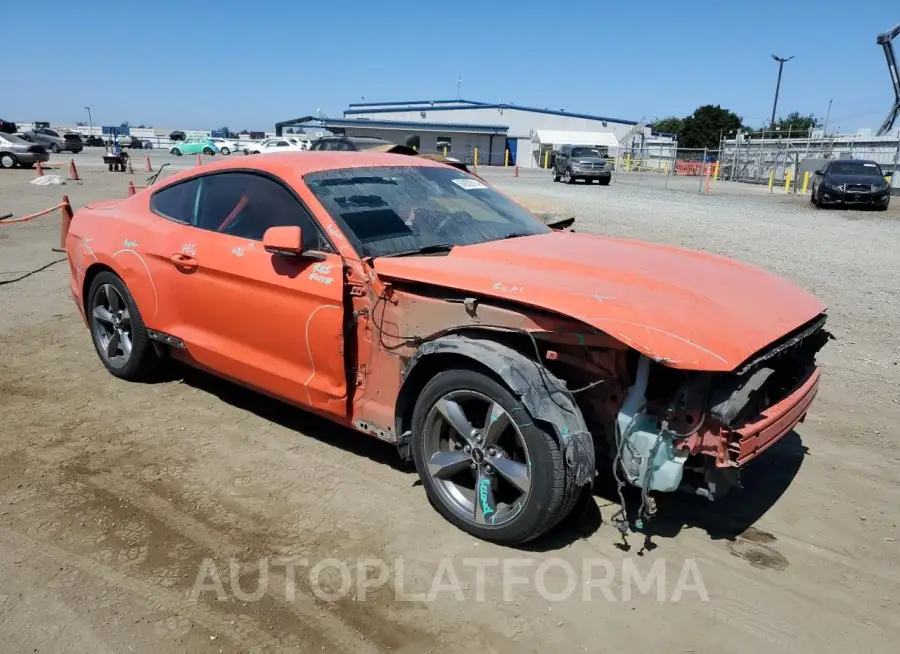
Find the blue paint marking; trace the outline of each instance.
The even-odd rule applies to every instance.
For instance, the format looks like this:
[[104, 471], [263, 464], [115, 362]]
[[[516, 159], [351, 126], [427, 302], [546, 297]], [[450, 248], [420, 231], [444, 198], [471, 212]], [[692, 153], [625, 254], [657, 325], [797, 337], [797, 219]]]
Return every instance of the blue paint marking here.
[[494, 513], [494, 509], [490, 506], [489, 497], [490, 485], [491, 483], [489, 479], [483, 479], [479, 481], [479, 499], [481, 503], [481, 507], [482, 513], [485, 518]]

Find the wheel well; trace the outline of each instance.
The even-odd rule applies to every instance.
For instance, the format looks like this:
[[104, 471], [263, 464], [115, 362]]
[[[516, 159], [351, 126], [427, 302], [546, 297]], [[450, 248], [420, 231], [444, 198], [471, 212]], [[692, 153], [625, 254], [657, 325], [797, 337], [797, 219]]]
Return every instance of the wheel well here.
[[396, 433], [399, 437], [411, 429], [412, 417], [416, 402], [423, 388], [434, 376], [443, 371], [453, 369], [466, 369], [481, 373], [508, 388], [508, 384], [494, 371], [477, 360], [467, 356], [458, 354], [440, 352], [423, 357], [415, 366], [409, 376], [405, 379], [398, 397], [395, 411]]
[[104, 264], [100, 263], [94, 263], [86, 269], [82, 290], [82, 300], [85, 312], [88, 313], [88, 294], [92, 283], [96, 276], [102, 272], [109, 272], [117, 276], [118, 276], [115, 270]]

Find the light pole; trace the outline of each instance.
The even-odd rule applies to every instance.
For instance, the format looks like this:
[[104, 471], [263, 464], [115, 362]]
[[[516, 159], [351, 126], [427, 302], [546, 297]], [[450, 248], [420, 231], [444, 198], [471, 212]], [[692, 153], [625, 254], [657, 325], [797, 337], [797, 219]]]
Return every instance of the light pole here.
[[87, 110], [89, 118], [89, 136], [93, 136], [92, 129], [92, 120], [91, 107], [89, 106], [85, 106], [86, 111]]
[[771, 57], [779, 63], [779, 67], [775, 95], [772, 112], [770, 125], [774, 126], [774, 124], [778, 99], [783, 66], [785, 62], [789, 61], [795, 57], [793, 56], [787, 58], [779, 57], [772, 53]]

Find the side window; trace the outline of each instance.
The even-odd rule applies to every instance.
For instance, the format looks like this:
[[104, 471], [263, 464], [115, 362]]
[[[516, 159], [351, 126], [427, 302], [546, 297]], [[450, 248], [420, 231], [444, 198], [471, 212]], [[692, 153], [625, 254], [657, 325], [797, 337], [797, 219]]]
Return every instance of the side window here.
[[339, 142], [339, 149], [343, 151], [355, 151], [357, 148], [349, 141], [343, 140]]
[[187, 224], [193, 223], [197, 192], [199, 185], [199, 179], [192, 179], [171, 186], [157, 192], [151, 198], [150, 207], [152, 211], [170, 219]]
[[279, 226], [299, 226], [303, 234], [304, 249], [331, 251], [330, 246], [316, 223], [294, 196], [281, 184], [267, 177], [250, 173], [224, 173], [200, 177], [200, 192], [195, 227], [252, 240], [261, 240], [267, 228]]

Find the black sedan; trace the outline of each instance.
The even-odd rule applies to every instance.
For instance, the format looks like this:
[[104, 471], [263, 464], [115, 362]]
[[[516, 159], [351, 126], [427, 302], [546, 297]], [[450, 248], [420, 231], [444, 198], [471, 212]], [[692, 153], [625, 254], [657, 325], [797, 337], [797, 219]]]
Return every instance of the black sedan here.
[[810, 200], [818, 208], [829, 205], [842, 206], [867, 206], [882, 210], [888, 209], [892, 187], [885, 179], [883, 172], [875, 161], [855, 160], [834, 160], [829, 162], [820, 170], [815, 171]]

